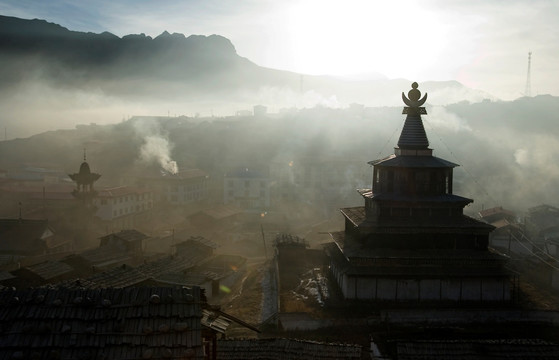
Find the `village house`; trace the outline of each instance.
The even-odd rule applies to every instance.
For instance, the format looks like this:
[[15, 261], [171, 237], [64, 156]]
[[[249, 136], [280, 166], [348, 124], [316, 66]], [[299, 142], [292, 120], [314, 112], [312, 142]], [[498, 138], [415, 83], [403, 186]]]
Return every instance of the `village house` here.
[[494, 248], [510, 256], [514, 255], [527, 256], [531, 251], [532, 245], [528, 242], [524, 232], [524, 226], [517, 221], [517, 216], [513, 211], [505, 209], [501, 206], [481, 210], [478, 214], [481, 220], [495, 227], [495, 230], [490, 233], [489, 240], [489, 245]]
[[55, 232], [50, 226], [48, 220], [44, 220], [24, 219], [21, 218], [17, 219], [0, 219], [0, 254], [9, 255], [19, 257], [23, 256], [26, 257], [60, 253], [64, 253], [73, 249], [72, 242], [64, 237], [57, 236]]

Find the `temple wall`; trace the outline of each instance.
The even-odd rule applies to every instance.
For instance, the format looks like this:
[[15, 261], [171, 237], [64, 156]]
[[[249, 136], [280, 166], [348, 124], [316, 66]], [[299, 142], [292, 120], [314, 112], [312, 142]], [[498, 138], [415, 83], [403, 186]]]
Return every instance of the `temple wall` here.
[[420, 291], [420, 280], [412, 279], [414, 280], [397, 280], [397, 287], [396, 300], [418, 300]]
[[510, 285], [507, 279], [493, 278], [486, 279], [476, 278], [436, 279], [406, 279], [367, 277], [352, 276], [340, 273], [336, 278], [344, 296], [347, 299], [366, 300], [389, 301], [472, 301], [477, 302], [510, 301]]
[[450, 301], [459, 301], [461, 298], [461, 282], [454, 280], [448, 280], [444, 279], [446, 280], [441, 280], [441, 289], [440, 291], [441, 295], [440, 299]]
[[433, 300], [439, 300], [441, 296], [441, 279], [421, 279], [420, 282], [420, 292], [419, 296], [420, 300], [426, 301]]
[[397, 300], [396, 294], [397, 288], [397, 281], [394, 279], [378, 278], [377, 283], [377, 293], [376, 300]]

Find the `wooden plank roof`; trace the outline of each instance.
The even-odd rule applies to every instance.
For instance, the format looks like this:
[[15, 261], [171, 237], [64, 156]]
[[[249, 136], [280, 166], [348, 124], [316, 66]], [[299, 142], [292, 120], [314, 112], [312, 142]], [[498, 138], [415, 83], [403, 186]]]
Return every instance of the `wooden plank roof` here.
[[0, 291], [0, 359], [131, 359], [155, 359], [172, 358], [203, 359], [201, 331], [202, 304], [200, 288], [196, 287], [187, 288], [155, 287], [136, 288], [116, 289], [112, 288], [94, 289], [44, 288], [15, 291], [10, 289]]

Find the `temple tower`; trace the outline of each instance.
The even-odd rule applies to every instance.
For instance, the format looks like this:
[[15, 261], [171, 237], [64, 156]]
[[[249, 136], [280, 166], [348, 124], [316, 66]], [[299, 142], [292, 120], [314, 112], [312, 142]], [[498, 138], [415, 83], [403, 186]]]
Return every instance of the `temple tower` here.
[[373, 169], [372, 189], [357, 190], [364, 197], [365, 206], [341, 209], [345, 222], [345, 231], [332, 234], [334, 242], [326, 246], [331, 260], [331, 269], [344, 296], [349, 299], [360, 299], [402, 301], [505, 301], [510, 299], [510, 282], [508, 274], [503, 268], [506, 258], [488, 250], [488, 237], [493, 227], [463, 214], [463, 208], [474, 200], [453, 194], [453, 168], [459, 165], [433, 156], [421, 117], [427, 113], [423, 105], [427, 98], [427, 93], [422, 98], [417, 83], [413, 83], [407, 97], [402, 92], [402, 98], [406, 106], [403, 111], [406, 117], [394, 154], [382, 159], [369, 162]]
[[84, 160], [80, 166], [79, 173], [69, 174], [69, 177], [77, 184], [77, 188], [72, 191], [73, 196], [83, 201], [83, 202], [87, 207], [91, 206], [93, 198], [95, 197], [97, 193], [94, 189], [94, 182], [98, 180], [102, 176], [99, 174], [91, 172], [90, 167], [86, 160], [86, 153], [84, 148]]

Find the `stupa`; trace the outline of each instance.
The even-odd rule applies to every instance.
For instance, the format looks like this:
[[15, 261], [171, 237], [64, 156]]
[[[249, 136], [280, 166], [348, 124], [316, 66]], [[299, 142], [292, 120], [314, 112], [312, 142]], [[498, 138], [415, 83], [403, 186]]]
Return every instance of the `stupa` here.
[[428, 94], [422, 96], [415, 81], [407, 96], [403, 93], [405, 122], [393, 154], [385, 158], [368, 162], [373, 168], [372, 188], [358, 190], [364, 200], [364, 206], [340, 209], [345, 221], [345, 230], [331, 234], [333, 241], [326, 246], [330, 259], [331, 272], [345, 298], [383, 301], [500, 302], [509, 301], [511, 297], [510, 275], [504, 266], [508, 258], [488, 248], [488, 237], [494, 227], [465, 215], [463, 209], [474, 200], [453, 194], [453, 169], [459, 165], [434, 156], [427, 137], [421, 116], [428, 114], [424, 106]]

